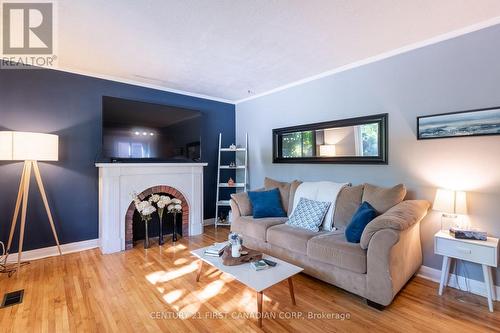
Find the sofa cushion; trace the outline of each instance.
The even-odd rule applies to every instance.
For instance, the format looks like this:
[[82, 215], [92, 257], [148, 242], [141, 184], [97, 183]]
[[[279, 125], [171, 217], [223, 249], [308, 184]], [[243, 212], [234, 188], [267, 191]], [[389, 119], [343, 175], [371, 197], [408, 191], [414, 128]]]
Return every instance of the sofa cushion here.
[[364, 185], [360, 185], [356, 186], [347, 186], [342, 189], [337, 198], [335, 209], [333, 222], [334, 226], [338, 228], [342, 228], [348, 225], [352, 219], [353, 216], [361, 204], [361, 200], [362, 198]]
[[304, 254], [308, 253], [307, 252], [307, 244], [308, 240], [325, 232], [315, 232], [308, 230], [293, 227], [285, 224], [273, 226], [267, 230], [267, 242], [285, 249]]
[[306, 199], [301, 197], [299, 203], [293, 213], [290, 217], [286, 224], [292, 226], [313, 231], [318, 232], [320, 227], [331, 203], [329, 202], [324, 202]]
[[231, 199], [233, 199], [237, 205], [241, 215], [244, 216], [250, 216], [252, 215], [252, 211], [253, 209], [247, 192], [238, 192], [240, 193], [235, 193], [231, 194]]
[[363, 232], [368, 223], [374, 219], [377, 214], [375, 210], [367, 201], [363, 202], [354, 215], [351, 221], [348, 225], [345, 230], [345, 235], [348, 242], [353, 243], [359, 243]]
[[254, 218], [279, 217], [286, 217], [286, 213], [282, 206], [279, 189], [275, 188], [274, 189], [263, 191], [253, 191], [247, 192], [252, 205], [252, 214]]
[[280, 193], [281, 203], [284, 211], [288, 213], [289, 199], [289, 198], [291, 183], [286, 182], [282, 182], [269, 178], [266, 177], [264, 181], [264, 186], [266, 190], [277, 188], [278, 189]]
[[329, 264], [358, 273], [363, 274], [367, 272], [367, 251], [363, 249], [357, 244], [347, 242], [343, 233], [339, 232], [320, 235], [309, 239], [307, 246], [307, 255], [312, 259]]
[[391, 188], [385, 188], [372, 185], [368, 184], [364, 184], [364, 189], [362, 198], [362, 202], [366, 201], [374, 207], [378, 214], [383, 214], [392, 207], [396, 205], [402, 201], [406, 195], [406, 189], [403, 184], [399, 184]]
[[243, 239], [244, 241], [245, 235], [259, 240], [266, 241], [266, 235], [267, 229], [271, 227], [276, 225], [285, 223], [288, 218], [282, 217], [267, 218], [255, 219], [250, 216], [241, 216], [232, 221], [231, 226], [231, 231], [238, 233], [243, 235]]

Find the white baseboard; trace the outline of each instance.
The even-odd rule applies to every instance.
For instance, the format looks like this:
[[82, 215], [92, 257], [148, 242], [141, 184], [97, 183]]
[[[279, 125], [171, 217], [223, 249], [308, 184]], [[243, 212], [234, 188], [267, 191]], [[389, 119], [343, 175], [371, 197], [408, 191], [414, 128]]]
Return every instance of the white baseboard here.
[[[485, 297], [487, 296], [486, 288], [484, 282], [466, 278], [465, 277], [453, 274], [450, 273], [448, 281], [447, 286], [457, 289], [464, 289], [464, 287], [468, 287], [468, 292]], [[435, 282], [440, 283], [441, 270], [425, 266], [421, 266], [421, 267], [417, 275], [421, 277]], [[500, 296], [500, 286], [494, 286], [496, 293], [496, 301], [498, 301]]]
[[213, 225], [215, 224], [215, 218], [208, 218], [210, 219], [205, 219], [203, 220], [203, 224], [204, 226]]
[[[99, 246], [99, 239], [92, 239], [78, 242], [63, 244], [61, 246], [61, 250], [63, 254], [65, 254], [87, 250], [95, 248]], [[57, 246], [48, 247], [27, 251], [23, 251], [22, 256], [22, 260], [35, 260], [59, 255], [58, 251]], [[17, 262], [18, 258], [18, 253], [10, 253], [8, 259], [8, 263]]]

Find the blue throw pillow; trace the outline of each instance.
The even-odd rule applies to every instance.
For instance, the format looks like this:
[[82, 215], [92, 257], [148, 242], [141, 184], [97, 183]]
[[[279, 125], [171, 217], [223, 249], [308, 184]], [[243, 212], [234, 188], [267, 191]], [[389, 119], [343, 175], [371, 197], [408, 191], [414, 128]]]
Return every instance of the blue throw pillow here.
[[322, 223], [325, 216], [330, 206], [331, 202], [324, 202], [312, 200], [302, 197], [301, 196], [300, 200], [286, 224], [291, 226], [317, 232], [319, 231], [319, 227]]
[[348, 242], [355, 243], [359, 243], [363, 231], [368, 223], [375, 218], [377, 214], [375, 209], [367, 202], [365, 200], [358, 209], [353, 216], [351, 221], [346, 228], [345, 233], [346, 238]]
[[271, 190], [265, 191], [249, 191], [248, 194], [250, 200], [253, 208], [253, 218], [278, 217], [286, 217], [286, 213], [282, 206], [280, 194], [279, 190], [276, 188]]

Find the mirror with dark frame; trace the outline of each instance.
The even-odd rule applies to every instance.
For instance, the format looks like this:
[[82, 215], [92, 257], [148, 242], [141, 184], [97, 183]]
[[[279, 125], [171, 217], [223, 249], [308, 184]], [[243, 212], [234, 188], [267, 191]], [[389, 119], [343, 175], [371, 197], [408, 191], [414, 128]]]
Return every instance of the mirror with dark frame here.
[[333, 163], [356, 164], [388, 164], [387, 149], [387, 125], [388, 113], [368, 116], [282, 128], [273, 130], [273, 163]]

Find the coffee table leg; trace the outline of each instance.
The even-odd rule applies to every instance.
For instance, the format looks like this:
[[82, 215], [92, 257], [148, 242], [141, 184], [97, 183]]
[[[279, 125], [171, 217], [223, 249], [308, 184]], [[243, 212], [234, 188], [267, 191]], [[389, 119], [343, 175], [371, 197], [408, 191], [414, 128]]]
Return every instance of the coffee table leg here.
[[203, 265], [203, 261], [201, 260], [199, 260], [198, 263], [198, 269], [196, 281], [199, 282], [202, 270]]
[[257, 292], [257, 298], [258, 316], [258, 326], [261, 327], [262, 327], [262, 308], [263, 296], [263, 292], [261, 291], [262, 292]]
[[295, 295], [294, 294], [294, 290], [293, 286], [292, 277], [289, 277], [288, 280], [289, 289], [292, 302], [293, 305], [296, 305]]

